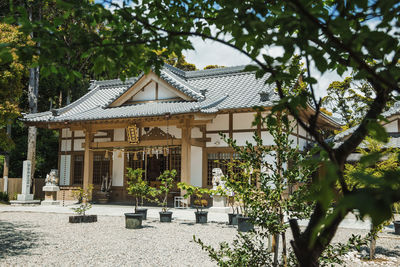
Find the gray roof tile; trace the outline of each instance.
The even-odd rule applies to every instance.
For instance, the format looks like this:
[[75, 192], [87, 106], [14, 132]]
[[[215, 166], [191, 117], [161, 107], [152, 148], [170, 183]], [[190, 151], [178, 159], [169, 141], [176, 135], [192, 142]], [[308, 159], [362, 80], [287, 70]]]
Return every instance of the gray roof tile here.
[[[267, 75], [260, 79], [256, 79], [254, 72], [244, 72], [244, 66], [222, 68], [218, 69], [185, 72], [168, 65], [160, 71], [160, 77], [182, 92], [191, 97], [195, 101], [182, 101], [136, 104], [117, 107], [109, 107], [109, 105], [130, 88], [141, 76], [129, 79], [124, 82], [117, 80], [97, 81], [91, 84], [89, 92], [76, 101], [63, 108], [56, 110], [56, 116], [51, 112], [36, 113], [24, 116], [24, 121], [37, 122], [53, 122], [93, 120], [151, 116], [157, 116], [167, 113], [178, 114], [198, 112], [207, 113], [216, 113], [222, 110], [241, 108], [251, 108], [255, 106], [272, 106], [274, 101], [279, 99], [273, 85], [265, 84]], [[269, 92], [267, 101], [261, 101], [260, 92]], [[205, 91], [205, 96], [201, 93]]]

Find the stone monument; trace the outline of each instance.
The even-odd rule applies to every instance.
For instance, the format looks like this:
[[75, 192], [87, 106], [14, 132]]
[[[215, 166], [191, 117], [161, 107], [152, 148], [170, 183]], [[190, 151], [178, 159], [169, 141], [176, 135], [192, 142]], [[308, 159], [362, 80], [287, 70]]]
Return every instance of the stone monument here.
[[16, 201], [10, 201], [11, 204], [16, 205], [26, 205], [39, 204], [41, 200], [35, 200], [33, 199], [34, 195], [30, 193], [31, 179], [31, 161], [27, 160], [26, 159], [23, 163], [22, 184], [22, 190], [21, 194], [18, 194], [17, 199]]
[[[214, 194], [213, 196], [212, 194], [213, 201], [213, 205], [209, 210], [213, 212], [229, 213], [229, 207], [227, 207], [227, 197], [222, 195]], [[224, 176], [222, 170], [219, 168], [213, 168], [212, 172], [213, 176], [212, 183], [213, 181], [213, 186], [212, 190], [216, 190], [219, 188], [225, 190], [226, 190], [227, 194], [228, 194], [225, 184], [226, 182], [221, 178]]]
[[41, 202], [41, 205], [58, 205], [61, 203], [60, 202], [56, 200], [57, 192], [60, 190], [58, 185], [57, 185], [59, 181], [58, 174], [58, 170], [56, 169], [52, 169], [49, 174], [47, 174], [45, 181], [46, 185], [42, 188], [45, 193], [45, 200]]

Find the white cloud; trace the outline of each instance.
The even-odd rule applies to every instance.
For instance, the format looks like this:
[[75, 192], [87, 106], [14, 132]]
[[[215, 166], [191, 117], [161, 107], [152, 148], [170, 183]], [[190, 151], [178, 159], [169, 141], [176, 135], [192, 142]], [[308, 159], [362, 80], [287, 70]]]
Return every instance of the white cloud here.
[[[246, 56], [238, 51], [223, 44], [209, 40], [204, 41], [198, 37], [191, 37], [192, 45], [193, 43], [194, 50], [187, 50], [183, 52], [187, 61], [196, 65], [198, 69], [202, 69], [208, 65], [217, 65], [230, 66], [245, 65], [251, 63], [251, 60]], [[322, 76], [320, 72], [313, 67], [311, 67], [311, 73], [318, 82], [314, 87], [317, 97], [322, 97], [326, 95], [326, 90], [331, 82], [343, 80], [345, 77], [350, 75], [349, 71], [340, 76], [335, 72], [326, 72]], [[282, 49], [279, 47], [269, 49], [268, 54], [274, 56], [278, 56], [282, 54]]]
[[193, 44], [195, 50], [187, 50], [182, 53], [186, 56], [187, 61], [196, 65], [198, 69], [202, 69], [208, 65], [215, 65], [230, 66], [245, 65], [250, 63], [251, 61], [248, 57], [238, 51], [223, 44], [214, 41], [208, 40], [204, 41], [198, 37], [192, 37], [191, 40]]

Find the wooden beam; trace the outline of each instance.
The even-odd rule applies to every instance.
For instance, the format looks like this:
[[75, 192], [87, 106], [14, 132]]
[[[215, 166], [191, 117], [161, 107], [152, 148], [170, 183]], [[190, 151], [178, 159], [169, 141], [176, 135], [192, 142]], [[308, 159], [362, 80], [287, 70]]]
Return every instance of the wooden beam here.
[[229, 115], [229, 138], [231, 138], [232, 140], [233, 136], [233, 113], [230, 112]]
[[[111, 148], [130, 147], [151, 146], [162, 146], [171, 145], [171, 139], [169, 140], [158, 140], [145, 140], [141, 141], [137, 144], [130, 144], [129, 142], [125, 141], [120, 141], [100, 142], [91, 142], [89, 146], [93, 149], [100, 148]], [[173, 139], [173, 145], [181, 145], [182, 142], [181, 139]], [[86, 143], [85, 139], [85, 143], [82, 144], [82, 147], [85, 147]]]
[[[187, 119], [185, 121], [185, 125], [182, 129], [182, 135], [181, 156], [181, 182], [185, 182], [185, 183], [189, 184], [191, 183], [190, 179], [191, 169], [191, 140], [190, 142], [191, 136], [191, 132], [190, 121], [191, 120]], [[185, 192], [181, 192], [182, 195]]]
[[93, 161], [93, 154], [91, 150], [90, 152], [90, 142], [93, 134], [92, 133], [89, 129], [86, 129], [85, 134], [85, 144], [84, 149], [85, 147], [84, 156], [84, 171], [83, 184], [83, 188], [86, 190], [88, 188], [89, 184], [93, 184], [93, 175], [92, 177], [93, 171], [93, 165], [92, 167]]
[[206, 147], [206, 142], [210, 142], [211, 140], [211, 138], [191, 138], [190, 140], [190, 144], [193, 146], [202, 147]]
[[[262, 127], [261, 122], [257, 124], [257, 130], [256, 132], [259, 138], [261, 138], [261, 129]], [[261, 116], [261, 112], [259, 110], [257, 113], [257, 116]]]

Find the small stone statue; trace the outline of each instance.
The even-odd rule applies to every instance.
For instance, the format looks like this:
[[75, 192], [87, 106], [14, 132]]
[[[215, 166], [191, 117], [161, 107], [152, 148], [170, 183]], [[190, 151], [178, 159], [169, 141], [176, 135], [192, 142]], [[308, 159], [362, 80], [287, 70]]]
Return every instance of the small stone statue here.
[[45, 181], [47, 187], [48, 186], [57, 186], [57, 185], [59, 181], [58, 174], [58, 170], [56, 169], [51, 169], [50, 174], [47, 174]]
[[222, 170], [219, 168], [213, 168], [212, 171], [213, 176], [212, 180], [213, 186], [213, 190], [217, 190], [218, 186], [223, 187], [221, 188], [226, 189], [225, 184], [226, 182], [221, 178], [224, 176]]

